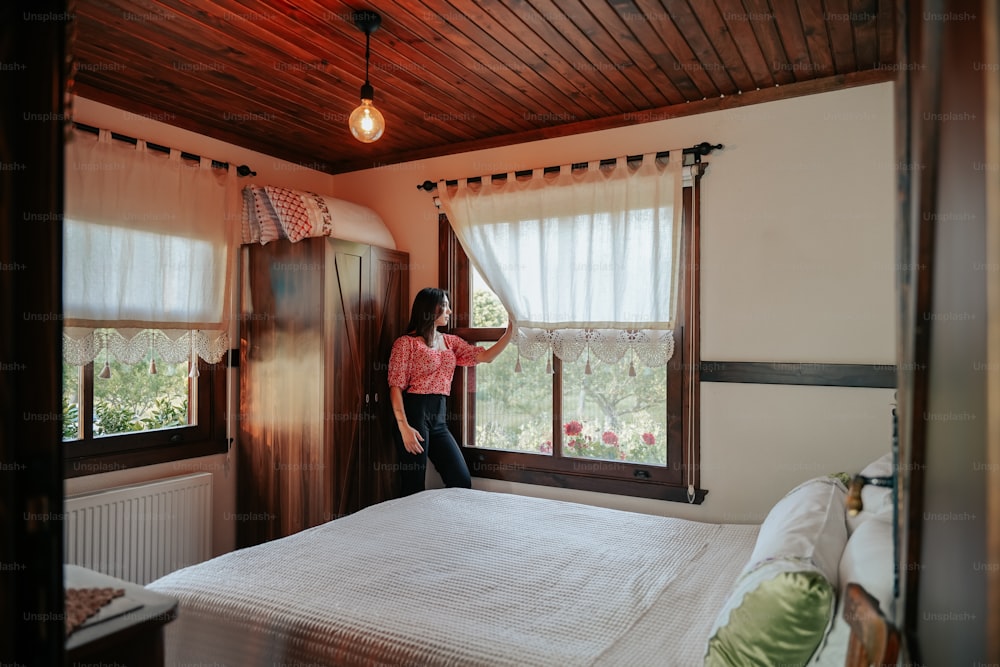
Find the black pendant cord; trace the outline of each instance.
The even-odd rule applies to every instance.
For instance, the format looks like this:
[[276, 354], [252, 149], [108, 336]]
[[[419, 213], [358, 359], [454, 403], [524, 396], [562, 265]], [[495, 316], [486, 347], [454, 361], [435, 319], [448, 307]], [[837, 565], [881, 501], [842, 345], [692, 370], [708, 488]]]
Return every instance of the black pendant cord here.
[[[721, 144], [712, 144], [708, 142], [702, 142], [694, 146], [682, 150], [683, 156], [692, 156], [691, 164], [700, 164], [702, 157], [710, 154], [715, 150], [720, 150], [725, 147]], [[430, 192], [438, 187], [438, 183], [427, 180], [415, 187]], [[608, 158], [600, 160], [601, 167], [613, 165], [617, 162], [617, 158]], [[516, 177], [530, 176], [534, 170], [529, 169], [514, 172]], [[571, 169], [582, 169], [587, 167], [589, 163], [584, 162], [571, 164]], [[543, 169], [543, 173], [551, 173], [559, 171], [561, 167], [557, 166], [550, 166]], [[661, 151], [656, 153], [656, 159], [666, 158], [671, 151]], [[489, 179], [506, 179], [507, 173], [490, 175]], [[467, 182], [481, 182], [484, 177], [480, 176], [466, 178]], [[635, 155], [625, 158], [630, 162], [642, 160], [642, 155]], [[458, 180], [446, 180], [446, 185], [457, 185]]]
[[375, 12], [364, 10], [360, 10], [353, 13], [353, 21], [355, 26], [365, 33], [366, 38], [365, 57], [365, 82], [361, 89], [361, 99], [373, 100], [373, 89], [370, 83], [369, 71], [370, 69], [370, 51], [371, 35], [381, 26], [381, 16]]
[[370, 86], [369, 73], [370, 49], [370, 45], [371, 31], [366, 29], [366, 46], [365, 61], [366, 65], [365, 76], [365, 87]]

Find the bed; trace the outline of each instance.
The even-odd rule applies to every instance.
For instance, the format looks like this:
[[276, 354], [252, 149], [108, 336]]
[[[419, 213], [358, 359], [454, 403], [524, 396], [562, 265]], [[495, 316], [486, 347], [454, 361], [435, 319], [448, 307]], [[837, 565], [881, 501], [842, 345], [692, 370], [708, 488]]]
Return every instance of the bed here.
[[[739, 615], [764, 586], [752, 580], [764, 565], [793, 562], [811, 572], [817, 558], [779, 558], [768, 550], [788, 548], [787, 515], [792, 514], [795, 539], [801, 542], [801, 514], [816, 511], [810, 493], [795, 489], [771, 513], [762, 525], [710, 524], [509, 494], [462, 489], [437, 489], [386, 502], [273, 542], [238, 551], [168, 574], [147, 587], [180, 599], [179, 617], [166, 628], [166, 665], [447, 665], [464, 666], [679, 665], [725, 664], [739, 658], [740, 644], [762, 619], [757, 611], [746, 628]], [[843, 511], [844, 484], [831, 478], [801, 486], [819, 490], [823, 503], [841, 506], [825, 510], [824, 531], [843, 526], [845, 537], [835, 539], [834, 577], [848, 537]], [[816, 664], [831, 632], [835, 603], [823, 597], [826, 615], [805, 656]]]

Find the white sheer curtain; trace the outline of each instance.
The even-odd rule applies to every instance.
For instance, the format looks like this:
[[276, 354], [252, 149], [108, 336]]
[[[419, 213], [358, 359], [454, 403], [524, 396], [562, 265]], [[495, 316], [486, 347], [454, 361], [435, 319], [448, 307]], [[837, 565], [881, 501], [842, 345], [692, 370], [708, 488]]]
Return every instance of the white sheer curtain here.
[[481, 275], [513, 315], [518, 325], [517, 342], [520, 354], [532, 359], [550, 350], [565, 361], [575, 361], [585, 350], [610, 363], [631, 352], [649, 367], [665, 365], [672, 354], [679, 277], [683, 176], [681, 150], [664, 160], [648, 153], [636, 168], [622, 156], [613, 166], [603, 167], [596, 161], [583, 170], [572, 170], [568, 164], [552, 175], [537, 169], [527, 180], [508, 173], [507, 178], [471, 183], [463, 179], [452, 187], [439, 182], [438, 195], [460, 242]]
[[210, 160], [202, 158], [200, 164], [183, 159], [175, 148], [168, 154], [148, 149], [141, 139], [135, 146], [110, 138], [110, 132], [102, 129], [98, 136], [77, 130], [66, 146], [63, 282], [64, 314], [64, 357], [69, 364], [87, 364], [104, 351], [125, 363], [137, 363], [151, 348], [159, 359], [178, 363], [196, 354], [213, 363], [219, 360], [229, 346], [227, 335], [232, 257], [238, 244], [240, 201], [235, 172], [212, 168]]

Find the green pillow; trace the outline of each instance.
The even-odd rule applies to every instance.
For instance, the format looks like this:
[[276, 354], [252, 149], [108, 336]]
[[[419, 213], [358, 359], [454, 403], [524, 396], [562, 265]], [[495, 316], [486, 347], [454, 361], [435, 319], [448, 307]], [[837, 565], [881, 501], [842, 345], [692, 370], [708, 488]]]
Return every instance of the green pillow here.
[[829, 625], [835, 602], [835, 590], [821, 572], [802, 563], [782, 560], [769, 562], [742, 577], [730, 599], [728, 617], [723, 613], [720, 618], [722, 624], [714, 630], [709, 641], [705, 661], [706, 667], [763, 667], [805, 665], [817, 648]]
[[852, 481], [852, 475], [846, 472], [839, 472], [835, 473], [830, 473], [828, 477], [838, 480], [843, 483], [845, 487], [849, 487]]

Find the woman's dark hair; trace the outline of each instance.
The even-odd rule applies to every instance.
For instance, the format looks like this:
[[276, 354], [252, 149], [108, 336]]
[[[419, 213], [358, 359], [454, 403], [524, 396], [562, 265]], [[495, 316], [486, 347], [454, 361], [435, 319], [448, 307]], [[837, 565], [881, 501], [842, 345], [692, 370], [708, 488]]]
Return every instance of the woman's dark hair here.
[[433, 336], [435, 329], [435, 321], [443, 311], [447, 294], [443, 289], [427, 287], [420, 290], [415, 297], [411, 311], [411, 316], [406, 331], [408, 335], [423, 337], [429, 346], [433, 344]]

